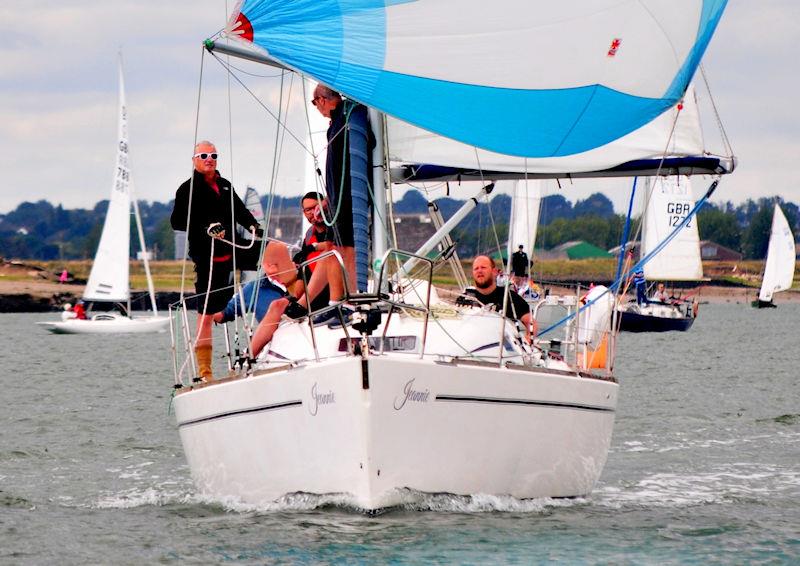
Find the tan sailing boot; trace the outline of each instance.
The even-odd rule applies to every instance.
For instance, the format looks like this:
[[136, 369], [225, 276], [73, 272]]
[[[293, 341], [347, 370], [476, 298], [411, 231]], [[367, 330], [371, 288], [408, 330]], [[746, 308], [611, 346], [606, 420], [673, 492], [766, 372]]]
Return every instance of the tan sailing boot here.
[[206, 346], [197, 346], [195, 349], [198, 371], [199, 376], [206, 382], [213, 381], [212, 370], [212, 347], [208, 345]]

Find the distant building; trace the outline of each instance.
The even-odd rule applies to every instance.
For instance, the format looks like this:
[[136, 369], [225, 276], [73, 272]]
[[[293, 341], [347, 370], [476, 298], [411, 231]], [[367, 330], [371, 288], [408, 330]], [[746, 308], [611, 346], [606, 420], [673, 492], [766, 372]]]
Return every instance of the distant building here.
[[703, 240], [700, 244], [701, 259], [711, 261], [740, 261], [744, 255], [731, 249], [711, 241]]
[[436, 231], [435, 227], [430, 217], [425, 214], [398, 214], [394, 219], [399, 249], [407, 251], [414, 252], [420, 248]]
[[568, 259], [573, 260], [582, 259], [605, 258], [614, 257], [610, 253], [603, 249], [584, 241], [570, 241], [557, 246], [552, 250], [558, 254], [562, 254]]

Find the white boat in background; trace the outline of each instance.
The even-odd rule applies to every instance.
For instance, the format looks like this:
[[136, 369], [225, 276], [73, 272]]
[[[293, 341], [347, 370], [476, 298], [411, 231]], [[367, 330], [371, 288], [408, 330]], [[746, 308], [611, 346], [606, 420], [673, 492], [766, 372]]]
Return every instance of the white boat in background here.
[[[642, 243], [639, 257], [644, 257], [651, 252], [679, 225], [695, 205], [690, 178], [684, 176], [646, 178], [645, 196], [646, 204], [642, 222]], [[650, 282], [699, 282], [704, 278], [700, 250], [698, 226], [695, 217], [689, 220], [679, 233], [644, 266], [644, 278]], [[619, 306], [621, 330], [635, 332], [685, 331], [692, 327], [698, 311], [697, 300], [684, 300], [675, 298], [666, 302], [648, 299], [646, 303], [640, 304], [634, 299]]]
[[[201, 494], [214, 498], [260, 506], [294, 493], [342, 494], [356, 507], [371, 511], [413, 501], [416, 493], [509, 495], [518, 498], [586, 496], [597, 482], [609, 452], [619, 391], [613, 372], [612, 295], [599, 285], [582, 298], [549, 296], [533, 306], [536, 319], [548, 309], [564, 316], [558, 330], [528, 345], [514, 321], [465, 301], [448, 302], [431, 284], [435, 260], [427, 256], [492, 187], [484, 185], [413, 254], [396, 250], [391, 242], [387, 177], [403, 183], [426, 171], [432, 177], [471, 180], [603, 174], [629, 175], [647, 160], [660, 169], [666, 141], [633, 135], [655, 117], [674, 112], [723, 9], [698, 0], [678, 12], [668, 0], [650, 2], [646, 11], [616, 2], [601, 2], [605, 10], [533, 0], [510, 0], [490, 5], [478, 0], [378, 3], [355, 0], [330, 9], [286, 0], [276, 3], [245, 0], [234, 13], [227, 33], [256, 44], [256, 50], [206, 42], [209, 49], [298, 70], [371, 107], [370, 118], [375, 136], [371, 291], [354, 293], [345, 301], [355, 311], [350, 322], [314, 324], [313, 318], [282, 321], [270, 344], [252, 366], [235, 367], [225, 378], [207, 383], [192, 382], [191, 327], [174, 328], [175, 416], [192, 476]], [[487, 151], [505, 163], [502, 170], [485, 171], [480, 161]], [[349, 128], [350, 144], [359, 144], [358, 122]], [[617, 57], [621, 42], [636, 57]], [[428, 160], [441, 143], [451, 148]], [[338, 30], [335, 38], [309, 30]], [[552, 49], [569, 41], [570, 50]], [[711, 169], [726, 167], [718, 159]]]
[[774, 211], [764, 272], [758, 298], [752, 305], [758, 308], [771, 308], [775, 307], [773, 300], [774, 293], [790, 289], [793, 283], [796, 261], [796, 246], [794, 236], [786, 218], [777, 202]]
[[[62, 321], [37, 323], [54, 333], [63, 334], [105, 334], [165, 332], [169, 325], [169, 318], [158, 314], [152, 277], [150, 272], [143, 230], [137, 201], [133, 196], [133, 184], [130, 167], [127, 111], [121, 62], [119, 69], [119, 110], [116, 165], [109, 203], [102, 232], [88, 281], [82, 297], [84, 302], [116, 305], [120, 312], [106, 311], [94, 313], [90, 310], [86, 319], [70, 317], [71, 313], [65, 312]], [[130, 229], [131, 205], [136, 223], [152, 308], [152, 316], [130, 316], [130, 297], [129, 280], [130, 258]]]

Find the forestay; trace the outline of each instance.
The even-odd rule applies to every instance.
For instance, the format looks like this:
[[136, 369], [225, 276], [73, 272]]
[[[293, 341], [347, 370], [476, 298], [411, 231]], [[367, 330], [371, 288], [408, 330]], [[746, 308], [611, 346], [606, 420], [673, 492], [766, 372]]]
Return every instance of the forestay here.
[[[655, 249], [683, 220], [693, 208], [695, 204], [689, 177], [666, 177], [648, 178], [648, 189], [645, 193], [647, 201], [643, 219], [643, 256]], [[692, 218], [673, 240], [669, 243], [644, 266], [645, 277], [649, 280], [684, 281], [699, 281], [703, 275], [696, 218]]]
[[101, 236], [89, 278], [83, 296], [84, 301], [93, 301], [126, 302], [129, 297], [130, 218], [131, 209], [128, 129], [126, 104], [122, 71], [120, 66], [119, 73], [120, 86], [117, 155], [116, 166], [109, 204]]
[[766, 303], [772, 301], [773, 293], [791, 288], [794, 276], [796, 256], [795, 240], [787, 220], [780, 207], [776, 203], [773, 217], [763, 280], [758, 299]]
[[[562, 3], [539, 0], [501, 0], [488, 4], [482, 0], [349, 0], [244, 0], [233, 16], [228, 31], [264, 49], [269, 56], [320, 81], [365, 104], [416, 126], [492, 152], [528, 158], [555, 158], [582, 154], [630, 134], [673, 107], [682, 98], [725, 6], [725, 0], [686, 0], [678, 10], [672, 0], [645, 0], [631, 3], [608, 0]], [[595, 169], [601, 165], [570, 161], [570, 167]], [[608, 168], [629, 158], [616, 158], [605, 163]]]

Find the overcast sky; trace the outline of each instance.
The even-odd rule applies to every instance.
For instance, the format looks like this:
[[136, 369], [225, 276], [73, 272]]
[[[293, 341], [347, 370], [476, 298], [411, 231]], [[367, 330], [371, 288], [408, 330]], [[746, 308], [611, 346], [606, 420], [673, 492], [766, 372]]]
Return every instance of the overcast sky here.
[[[48, 200], [68, 208], [89, 207], [109, 195], [114, 163], [117, 111], [117, 52], [122, 48], [125, 66], [133, 172], [138, 198], [165, 202], [173, 198], [177, 185], [189, 175], [195, 125], [202, 40], [221, 29], [234, 0], [195, 0], [179, 2], [164, 0], [32, 0], [0, 3], [0, 162], [4, 175], [4, 187], [0, 194], [0, 213], [8, 212], [24, 201]], [[793, 167], [800, 158], [800, 72], [800, 3], [795, 0], [752, 1], [732, 0], [703, 62], [714, 98], [739, 163], [736, 173], [723, 179], [714, 200], [741, 201], [775, 194], [800, 203], [800, 187]], [[240, 189], [251, 183], [263, 193], [269, 184], [275, 136], [274, 120], [234, 82], [229, 129], [226, 75], [218, 63], [206, 57], [198, 136], [216, 141], [221, 152], [220, 168]], [[284, 142], [276, 192], [286, 195], [301, 194], [303, 153], [298, 144], [289, 139]], [[627, 189], [618, 183], [603, 185], [585, 183], [578, 187], [563, 186], [563, 195], [574, 202], [601, 187], [621, 211], [625, 205]], [[271, 109], [277, 109], [277, 79], [264, 80], [244, 76]], [[290, 125], [299, 136], [304, 132], [302, 112], [295, 107]], [[262, 67], [257, 73], [276, 74]]]

